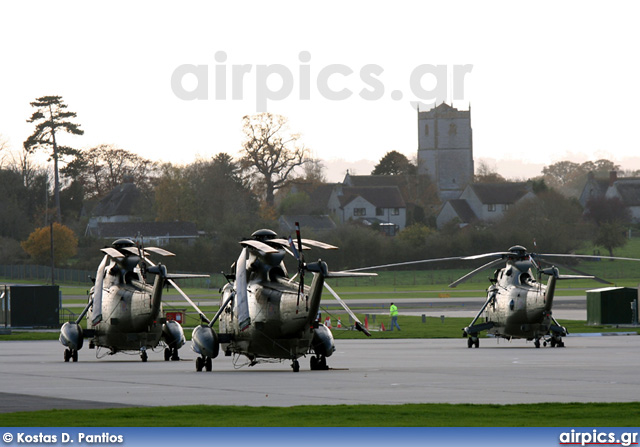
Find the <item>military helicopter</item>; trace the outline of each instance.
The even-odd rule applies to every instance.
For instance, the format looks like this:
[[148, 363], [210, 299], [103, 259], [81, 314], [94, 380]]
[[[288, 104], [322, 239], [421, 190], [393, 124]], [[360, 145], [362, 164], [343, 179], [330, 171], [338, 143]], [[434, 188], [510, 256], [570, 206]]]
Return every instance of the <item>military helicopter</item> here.
[[[499, 252], [461, 258], [465, 260], [471, 260], [486, 257], [498, 258], [464, 276], [449, 286], [453, 287], [483, 270], [494, 266], [506, 260], [506, 265], [502, 268], [495, 270], [493, 277], [489, 279], [491, 284], [487, 290], [487, 299], [469, 326], [463, 328], [463, 336], [468, 337], [468, 347], [479, 347], [478, 333], [486, 329], [489, 334], [508, 339], [521, 338], [534, 341], [535, 348], [540, 348], [542, 339], [544, 347], [549, 342], [551, 347], [564, 347], [563, 337], [568, 334], [566, 328], [560, 325], [552, 315], [553, 300], [557, 280], [576, 279], [597, 279], [591, 275], [560, 275], [556, 265], [542, 270], [534, 258], [542, 256], [564, 256], [562, 255], [539, 255], [528, 253], [525, 247], [517, 245], [510, 248], [508, 252]], [[548, 280], [546, 286], [540, 282], [541, 275], [548, 275]], [[485, 310], [485, 322], [476, 324]], [[539, 271], [537, 280], [532, 273], [532, 267]]]
[[[168, 321], [163, 317], [162, 302], [162, 294], [165, 284], [171, 284], [202, 316], [203, 314], [173, 280], [180, 278], [208, 277], [208, 275], [175, 274], [169, 275], [164, 265], [156, 265], [147, 257], [151, 252], [164, 256], [175, 256], [170, 251], [155, 247], [143, 248], [127, 238], [114, 241], [111, 247], [101, 249], [105, 254], [97, 270], [94, 286], [90, 290], [88, 303], [75, 322], [67, 322], [62, 325], [59, 340], [64, 347], [64, 362], [78, 362], [78, 352], [83, 346], [84, 338], [91, 338], [89, 348], [102, 347], [109, 349], [109, 356], [119, 352], [133, 351], [139, 353], [142, 361], [146, 362], [148, 358], [147, 350], [157, 347], [162, 339], [166, 346], [164, 352], [165, 360], [179, 360], [178, 349], [185, 344], [185, 337], [181, 325], [175, 321]], [[156, 274], [153, 284], [146, 283], [147, 273]], [[87, 316], [87, 329], [83, 330], [79, 323]]]
[[[478, 334], [483, 331], [495, 336], [511, 340], [521, 338], [534, 341], [534, 347], [547, 346], [548, 342], [551, 347], [565, 347], [562, 337], [568, 334], [566, 328], [561, 326], [552, 315], [552, 307], [557, 280], [578, 279], [590, 279], [609, 284], [610, 282], [582, 272], [570, 267], [562, 266], [580, 275], [560, 275], [558, 268], [544, 258], [587, 258], [628, 260], [639, 261], [640, 259], [615, 257], [566, 254], [541, 254], [531, 253], [523, 246], [517, 245], [504, 252], [496, 252], [464, 257], [439, 258], [399, 263], [349, 270], [351, 272], [430, 262], [438, 262], [456, 260], [473, 260], [490, 257], [496, 258], [451, 283], [448, 287], [454, 287], [486, 269], [505, 263], [504, 267], [495, 270], [493, 277], [489, 277], [490, 285], [487, 290], [487, 298], [480, 310], [470, 324], [463, 329], [463, 337], [467, 337], [467, 347], [479, 348]], [[542, 268], [536, 259], [552, 265], [547, 268]], [[546, 285], [541, 282], [542, 274], [549, 277]], [[537, 271], [537, 278], [532, 272], [532, 267]], [[478, 323], [484, 313], [484, 321]]]
[[[291, 366], [294, 372], [300, 371], [299, 358], [311, 353], [310, 364], [311, 370], [328, 370], [326, 359], [335, 351], [334, 339], [330, 330], [317, 319], [323, 287], [331, 293], [351, 316], [355, 323], [355, 328], [367, 336], [371, 335], [354, 314], [326, 282], [327, 278], [362, 276], [373, 276], [365, 273], [329, 272], [325, 262], [305, 263], [302, 251], [314, 247], [325, 249], [334, 249], [338, 247], [308, 239], [301, 239], [299, 226], [296, 222], [297, 247], [292, 239], [278, 238], [274, 231], [266, 229], [255, 231], [250, 238], [240, 242], [242, 249], [239, 257], [232, 267], [234, 273], [225, 275], [229, 282], [221, 290], [221, 305], [212, 320], [195, 328], [192, 335], [192, 349], [201, 356], [196, 359], [196, 370], [201, 372], [203, 368], [210, 372], [212, 368], [212, 359], [218, 355], [220, 346], [227, 356], [235, 355], [234, 364], [239, 367], [238, 359], [242, 356], [247, 357], [249, 366], [262, 362], [292, 360]], [[298, 262], [298, 273], [290, 279], [283, 260], [287, 252], [295, 257]], [[313, 276], [310, 286], [305, 286], [305, 275], [309, 271]], [[216, 334], [212, 327], [218, 319], [220, 333]], [[300, 277], [298, 282], [294, 282], [296, 276]]]

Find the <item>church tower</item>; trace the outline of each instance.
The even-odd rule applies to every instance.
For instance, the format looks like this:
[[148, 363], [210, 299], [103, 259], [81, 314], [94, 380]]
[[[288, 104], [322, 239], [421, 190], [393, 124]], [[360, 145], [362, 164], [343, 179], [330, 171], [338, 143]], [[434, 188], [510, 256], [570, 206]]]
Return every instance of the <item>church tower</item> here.
[[428, 174], [437, 187], [439, 196], [442, 202], [458, 198], [466, 186], [473, 181], [474, 167], [472, 144], [472, 133], [470, 115], [470, 110], [462, 111], [443, 103], [428, 111], [418, 111], [418, 173], [423, 174]]

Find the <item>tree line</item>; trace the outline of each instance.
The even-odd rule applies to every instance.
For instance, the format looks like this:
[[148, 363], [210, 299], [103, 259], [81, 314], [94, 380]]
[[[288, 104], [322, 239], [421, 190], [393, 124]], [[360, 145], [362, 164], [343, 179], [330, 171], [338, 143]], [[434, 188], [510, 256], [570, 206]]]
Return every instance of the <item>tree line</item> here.
[[[34, 133], [25, 141], [21, 152], [9, 154], [8, 142], [0, 137], [0, 252], [4, 263], [27, 262], [47, 263], [48, 255], [41, 249], [28, 248], [44, 244], [43, 228], [52, 222], [69, 229], [71, 234], [56, 227], [59, 248], [67, 255], [57, 257], [55, 262], [92, 270], [99, 261], [99, 250], [106, 242], [85, 236], [85, 229], [93, 207], [115, 187], [125, 182], [134, 183], [142, 195], [136, 207], [136, 218], [147, 221], [193, 221], [203, 234], [192, 246], [173, 244], [169, 249], [179, 255], [168, 266], [177, 270], [213, 272], [227, 269], [237, 256], [238, 241], [260, 228], [278, 229], [277, 217], [282, 213], [313, 214], [327, 211], [310, 200], [310, 191], [326, 183], [320, 161], [312, 159], [299, 134], [290, 130], [286, 118], [266, 113], [242, 118], [243, 138], [239, 157], [235, 158], [226, 152], [185, 165], [156, 162], [114, 145], [104, 144], [80, 151], [62, 143], [64, 134], [80, 137], [84, 132], [60, 96], [39, 97], [31, 104], [36, 110], [27, 121], [35, 125]], [[546, 167], [539, 178], [531, 179], [536, 197], [531, 201], [511, 208], [500, 221], [475, 223], [462, 228], [454, 222], [439, 230], [435, 230], [435, 215], [439, 205], [435, 188], [428, 178], [417, 173], [416, 162], [395, 151], [390, 151], [377, 164], [372, 174], [400, 176], [405, 180], [398, 183], [410, 209], [408, 227], [396, 237], [388, 237], [372, 228], [352, 223], [341, 225], [331, 233], [315, 234], [305, 228], [305, 237], [321, 239], [338, 246], [341, 250], [319, 253], [335, 269], [439, 257], [458, 256], [506, 249], [513, 245], [536, 245], [541, 251], [562, 253], [576, 250], [589, 241], [611, 252], [625, 242], [624, 233], [630, 224], [630, 217], [620, 202], [598, 200], [583, 210], [575, 197], [578, 183], [583, 182], [589, 172], [605, 173], [621, 168], [606, 160], [584, 163], [560, 162]], [[494, 182], [507, 180], [480, 163], [474, 182]], [[32, 161], [35, 151], [47, 152], [52, 167], [39, 166]], [[291, 187], [293, 181], [307, 186], [293, 193]], [[77, 250], [69, 249], [63, 241], [65, 233]]]

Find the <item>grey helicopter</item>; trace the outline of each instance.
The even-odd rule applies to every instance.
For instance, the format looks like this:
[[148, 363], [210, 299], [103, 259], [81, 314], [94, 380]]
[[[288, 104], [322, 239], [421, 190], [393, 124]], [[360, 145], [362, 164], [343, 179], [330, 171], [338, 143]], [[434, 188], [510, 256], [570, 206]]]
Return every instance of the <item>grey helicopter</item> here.
[[[155, 247], [142, 248], [129, 239], [118, 239], [109, 247], [100, 250], [105, 254], [96, 272], [95, 283], [89, 293], [88, 303], [75, 321], [64, 323], [61, 328], [59, 340], [64, 347], [64, 362], [78, 362], [78, 352], [83, 346], [85, 337], [90, 339], [89, 348], [108, 348], [108, 356], [121, 352], [135, 352], [139, 354], [142, 361], [146, 362], [148, 358], [147, 350], [157, 348], [162, 341], [165, 345], [164, 360], [179, 360], [178, 350], [186, 343], [182, 327], [178, 322], [164, 318], [162, 296], [164, 286], [170, 284], [201, 314], [198, 308], [173, 280], [181, 278], [208, 277], [208, 275], [168, 274], [165, 266], [161, 264], [156, 265], [148, 257], [150, 252], [163, 256], [175, 256], [170, 251]], [[146, 278], [149, 273], [156, 275], [151, 285]], [[80, 323], [87, 316], [87, 329], [83, 329]]]
[[[541, 346], [565, 347], [563, 339], [568, 333], [567, 329], [559, 324], [552, 314], [552, 309], [557, 280], [592, 279], [599, 282], [610, 284], [610, 282], [567, 266], [562, 267], [580, 274], [576, 275], [560, 275], [557, 262], [549, 262], [544, 258], [566, 258], [611, 259], [640, 261], [640, 259], [615, 257], [567, 254], [540, 254], [528, 252], [525, 247], [517, 245], [504, 252], [487, 253], [473, 256], [428, 259], [348, 270], [352, 272], [415, 264], [460, 260], [475, 260], [483, 258], [496, 258], [479, 267], [450, 284], [449, 287], [454, 287], [484, 270], [504, 264], [504, 266], [495, 270], [493, 276], [489, 278], [490, 284], [487, 290], [487, 298], [479, 311], [468, 326], [463, 329], [463, 337], [467, 338], [467, 347], [479, 347], [479, 333], [484, 331], [496, 337], [508, 339], [525, 339], [533, 342], [536, 349]], [[547, 284], [541, 283], [542, 275], [548, 276]], [[547, 263], [550, 267], [542, 268], [538, 260]], [[533, 269], [537, 270], [537, 275], [533, 274]]]
[[[319, 321], [318, 315], [323, 288], [327, 289], [349, 314], [354, 321], [354, 328], [369, 336], [369, 332], [325, 280], [331, 278], [375, 275], [363, 273], [330, 272], [325, 261], [306, 263], [302, 251], [310, 248], [333, 249], [337, 247], [317, 241], [301, 238], [299, 226], [296, 222], [297, 245], [292, 239], [278, 238], [276, 233], [267, 229], [255, 231], [251, 237], [240, 242], [242, 249], [239, 257], [232, 267], [233, 274], [225, 275], [229, 281], [221, 290], [221, 298], [219, 310], [212, 319], [195, 328], [192, 335], [192, 350], [200, 355], [196, 360], [196, 371], [212, 371], [212, 359], [218, 355], [220, 349], [228, 356], [234, 355], [234, 365], [238, 366], [240, 358], [246, 357], [249, 367], [262, 362], [285, 361], [290, 360], [292, 370], [299, 373], [300, 367], [299, 358], [310, 354], [310, 370], [328, 370], [327, 359], [336, 350], [332, 331]], [[284, 261], [286, 253], [293, 255], [298, 262], [298, 270], [294, 278], [289, 277]], [[305, 273], [311, 273], [313, 277], [309, 286], [305, 285]], [[214, 331], [213, 326], [219, 319], [219, 335]]]

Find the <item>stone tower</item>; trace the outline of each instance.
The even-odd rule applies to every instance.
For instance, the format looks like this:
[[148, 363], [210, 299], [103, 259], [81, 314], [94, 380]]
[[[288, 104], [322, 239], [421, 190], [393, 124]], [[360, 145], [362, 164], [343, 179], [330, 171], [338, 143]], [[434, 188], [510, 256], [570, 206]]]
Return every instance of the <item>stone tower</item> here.
[[470, 115], [470, 109], [465, 112], [443, 103], [428, 111], [418, 111], [418, 173], [423, 174], [428, 174], [437, 187], [439, 196], [442, 202], [458, 198], [466, 186], [473, 181], [474, 167], [472, 144], [472, 133]]

